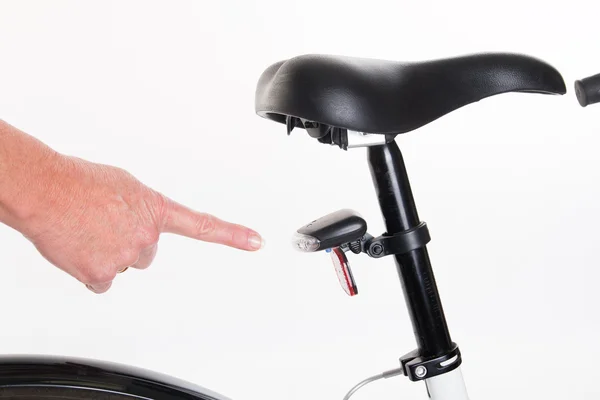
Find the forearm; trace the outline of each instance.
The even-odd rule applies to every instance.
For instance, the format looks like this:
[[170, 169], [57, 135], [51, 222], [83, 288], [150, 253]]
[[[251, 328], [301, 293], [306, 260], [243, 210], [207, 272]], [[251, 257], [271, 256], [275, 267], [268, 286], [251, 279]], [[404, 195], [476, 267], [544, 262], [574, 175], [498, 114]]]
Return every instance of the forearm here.
[[59, 154], [35, 138], [0, 120], [0, 221], [16, 229], [25, 221], [33, 217], [39, 205], [43, 203], [44, 197], [51, 196], [51, 182], [53, 160], [58, 158]]

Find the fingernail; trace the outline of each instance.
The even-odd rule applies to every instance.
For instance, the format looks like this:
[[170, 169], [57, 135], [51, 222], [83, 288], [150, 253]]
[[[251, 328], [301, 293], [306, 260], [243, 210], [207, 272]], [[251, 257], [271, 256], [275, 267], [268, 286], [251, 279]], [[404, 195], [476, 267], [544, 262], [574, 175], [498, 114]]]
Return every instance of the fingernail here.
[[249, 236], [248, 242], [250, 247], [255, 250], [258, 250], [263, 248], [265, 244], [265, 243], [263, 238], [255, 234], [253, 234]]
[[97, 293], [97, 292], [92, 285], [88, 284], [85, 285], [87, 289], [95, 293]]
[[112, 285], [112, 282], [109, 282], [109, 283], [93, 285], [89, 284], [86, 284], [86, 286], [89, 290], [93, 292], [93, 293], [100, 294], [104, 293], [109, 290]]

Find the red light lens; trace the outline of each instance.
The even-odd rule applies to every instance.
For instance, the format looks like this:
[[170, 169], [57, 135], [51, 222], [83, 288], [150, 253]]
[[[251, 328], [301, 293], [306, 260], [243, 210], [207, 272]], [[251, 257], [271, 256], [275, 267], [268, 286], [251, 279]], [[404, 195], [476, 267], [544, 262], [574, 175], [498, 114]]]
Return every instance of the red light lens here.
[[350, 268], [347, 258], [344, 252], [338, 247], [330, 250], [328, 250], [332, 259], [337, 276], [340, 283], [343, 289], [349, 296], [353, 296], [358, 294], [357, 288], [352, 274]]

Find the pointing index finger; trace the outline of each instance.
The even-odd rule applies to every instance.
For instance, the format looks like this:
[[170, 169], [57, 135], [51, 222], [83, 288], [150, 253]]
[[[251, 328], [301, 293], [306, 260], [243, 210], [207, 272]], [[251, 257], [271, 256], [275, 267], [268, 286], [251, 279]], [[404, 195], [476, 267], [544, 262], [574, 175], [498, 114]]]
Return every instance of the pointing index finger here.
[[258, 233], [251, 229], [241, 225], [228, 222], [220, 219], [210, 214], [198, 212], [171, 200], [167, 200], [168, 204], [162, 231], [166, 233], [171, 233], [207, 242], [215, 243], [247, 251], [255, 251], [261, 249], [264, 245], [264, 241]]

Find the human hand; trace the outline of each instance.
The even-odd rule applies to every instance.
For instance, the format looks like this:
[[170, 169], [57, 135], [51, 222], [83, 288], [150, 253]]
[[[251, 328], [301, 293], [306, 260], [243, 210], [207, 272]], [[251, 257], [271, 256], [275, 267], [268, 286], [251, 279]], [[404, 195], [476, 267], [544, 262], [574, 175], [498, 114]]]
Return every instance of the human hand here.
[[52, 152], [43, 159], [43, 166], [37, 174], [32, 174], [26, 193], [28, 197], [27, 202], [34, 205], [11, 224], [31, 241], [43, 256], [51, 263], [74, 277], [96, 293], [103, 293], [109, 289], [116, 274], [130, 267], [140, 269], [148, 268], [155, 256], [160, 233], [171, 233], [254, 252], [262, 247], [263, 241], [259, 234], [249, 228], [224, 221], [214, 216], [194, 211], [147, 187], [126, 171], [110, 166], [98, 164]]

